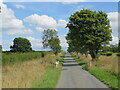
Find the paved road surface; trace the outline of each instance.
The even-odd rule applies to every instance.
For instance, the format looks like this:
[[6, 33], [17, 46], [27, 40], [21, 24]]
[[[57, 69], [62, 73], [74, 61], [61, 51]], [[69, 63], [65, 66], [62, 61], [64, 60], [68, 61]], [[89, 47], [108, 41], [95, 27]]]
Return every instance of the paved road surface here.
[[67, 53], [64, 60], [63, 68], [60, 79], [58, 83], [57, 89], [58, 88], [108, 88], [108, 87], [93, 76], [89, 73], [86, 71], [82, 69], [82, 67], [77, 64], [71, 57], [69, 53]]

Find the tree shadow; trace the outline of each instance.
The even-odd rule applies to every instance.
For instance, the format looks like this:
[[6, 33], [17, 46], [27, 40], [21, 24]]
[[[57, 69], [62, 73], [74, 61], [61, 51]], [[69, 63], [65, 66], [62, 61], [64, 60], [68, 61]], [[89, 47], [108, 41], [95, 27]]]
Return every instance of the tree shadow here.
[[66, 67], [78, 66], [81, 66], [78, 64], [65, 64], [64, 62], [63, 66]]

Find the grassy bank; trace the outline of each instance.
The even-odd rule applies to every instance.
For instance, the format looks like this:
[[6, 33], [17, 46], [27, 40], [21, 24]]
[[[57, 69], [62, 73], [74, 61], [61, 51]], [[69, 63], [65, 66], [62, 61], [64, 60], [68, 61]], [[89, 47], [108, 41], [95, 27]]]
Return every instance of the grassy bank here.
[[[3, 86], [1, 87], [6, 88], [30, 88], [34, 86], [36, 89], [37, 86], [35, 82], [38, 82], [38, 80], [43, 80], [44, 83], [44, 80], [49, 82], [49, 76], [54, 79], [57, 80], [57, 76], [58, 78], [60, 74], [61, 67], [57, 68], [55, 68], [55, 64], [56, 60], [60, 58], [61, 55], [63, 55], [63, 53], [59, 53], [58, 57], [53, 54], [48, 54], [44, 56], [46, 57], [42, 58], [36, 59], [25, 61], [20, 63], [16, 63], [8, 64], [4, 66], [3, 65], [2, 76], [2, 82]], [[54, 81], [52, 82], [53, 86], [54, 86], [56, 81]], [[53, 77], [52, 76], [53, 74]], [[34, 82], [34, 85], [33, 84]]]
[[35, 59], [41, 58], [42, 54], [43, 53], [45, 54], [43, 55], [46, 55], [52, 52], [29, 52], [30, 53], [3, 53], [2, 56], [2, 65], [6, 65], [16, 63], [30, 60]]
[[64, 60], [64, 54], [62, 54], [63, 56], [59, 56], [61, 57], [57, 58], [57, 61], [61, 62], [60, 63], [58, 67], [57, 66], [57, 69], [55, 65], [51, 65], [47, 67], [46, 68], [44, 73], [39, 80], [34, 82], [32, 86], [32, 88], [56, 88], [57, 83], [60, 76], [61, 70], [62, 72], [62, 68], [63, 60]]
[[91, 66], [89, 65], [89, 61], [91, 61], [91, 59], [90, 55], [87, 56], [79, 54], [72, 54], [76, 56], [77, 57], [73, 57], [76, 61], [77, 62], [86, 70], [92, 74], [101, 81], [106, 84], [111, 88], [119, 88], [118, 85], [118, 78], [120, 78], [118, 75], [118, 57], [113, 55], [114, 56], [100, 56], [98, 60], [96, 61], [92, 61]]
[[42, 75], [41, 79], [33, 83], [32, 88], [55, 88], [57, 84], [59, 78], [62, 68], [61, 67], [57, 68], [54, 66], [48, 66], [46, 69], [45, 73]]
[[89, 72], [92, 74], [101, 81], [108, 85], [110, 88], [118, 88], [118, 77], [114, 75], [113, 75], [110, 73], [101, 68], [97, 67], [91, 69], [89, 69]]

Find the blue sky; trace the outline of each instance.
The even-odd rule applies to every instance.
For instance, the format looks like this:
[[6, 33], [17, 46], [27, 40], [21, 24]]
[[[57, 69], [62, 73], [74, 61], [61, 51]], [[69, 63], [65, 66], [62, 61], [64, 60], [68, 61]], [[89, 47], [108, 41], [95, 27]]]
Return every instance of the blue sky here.
[[112, 36], [113, 34], [113, 41], [110, 43], [114, 44], [117, 43], [118, 39], [117, 31], [118, 27], [117, 22], [118, 3], [116, 2], [88, 2], [72, 3], [68, 4], [70, 3], [52, 2], [5, 2], [3, 5], [3, 13], [4, 15], [2, 16], [3, 20], [3, 26], [4, 26], [2, 31], [3, 35], [2, 33], [3, 44], [2, 42], [3, 48], [5, 50], [9, 50], [10, 45], [12, 45], [12, 40], [16, 37], [23, 37], [28, 39], [32, 42], [32, 46], [34, 50], [46, 50], [42, 48], [41, 40], [42, 34], [43, 29], [53, 28], [58, 30], [58, 34], [61, 41], [61, 42], [62, 47], [65, 51], [67, 47], [68, 46], [65, 39], [65, 35], [68, 33], [68, 29], [64, 27], [69, 20], [69, 16], [75, 12], [84, 8], [96, 11], [102, 11], [108, 14], [108, 16], [111, 22], [111, 24], [113, 31]]

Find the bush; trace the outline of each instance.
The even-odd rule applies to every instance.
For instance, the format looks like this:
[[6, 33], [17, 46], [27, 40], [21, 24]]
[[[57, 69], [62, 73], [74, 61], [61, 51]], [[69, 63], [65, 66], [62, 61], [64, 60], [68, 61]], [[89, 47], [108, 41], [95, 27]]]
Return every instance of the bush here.
[[44, 58], [45, 55], [43, 51], [41, 54], [42, 59], [43, 58]]
[[107, 51], [106, 56], [111, 56], [112, 54], [112, 52], [108, 52]]
[[120, 53], [117, 53], [116, 56], [120, 56]]

